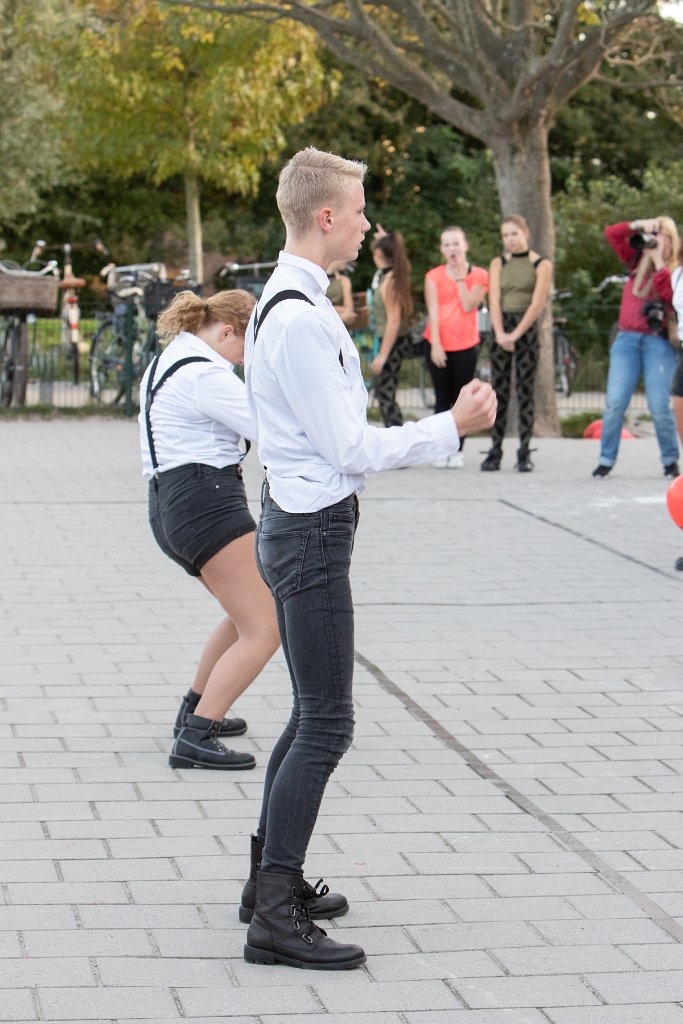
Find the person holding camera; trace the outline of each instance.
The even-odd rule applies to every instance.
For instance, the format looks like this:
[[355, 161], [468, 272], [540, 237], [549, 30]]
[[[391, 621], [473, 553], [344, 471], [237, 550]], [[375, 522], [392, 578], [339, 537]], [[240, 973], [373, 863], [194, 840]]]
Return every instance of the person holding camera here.
[[654, 424], [665, 476], [673, 478], [679, 475], [676, 430], [669, 399], [676, 362], [676, 350], [668, 339], [668, 319], [673, 315], [671, 273], [675, 269], [679, 240], [676, 224], [668, 217], [660, 217], [615, 224], [605, 228], [606, 239], [628, 269], [628, 278], [623, 290], [616, 338], [611, 348], [599, 463], [591, 475], [596, 478], [606, 477], [616, 462], [624, 417], [632, 395], [642, 375], [644, 382], [647, 402]]

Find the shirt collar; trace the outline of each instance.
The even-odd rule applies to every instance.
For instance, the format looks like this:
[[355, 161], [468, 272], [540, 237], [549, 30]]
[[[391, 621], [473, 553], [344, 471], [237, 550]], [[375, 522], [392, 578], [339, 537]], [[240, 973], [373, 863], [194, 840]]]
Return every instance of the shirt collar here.
[[304, 258], [292, 254], [285, 251], [280, 251], [278, 259], [278, 265], [292, 267], [304, 272], [311, 276], [321, 292], [324, 294], [329, 286], [329, 279], [327, 273], [318, 265]]

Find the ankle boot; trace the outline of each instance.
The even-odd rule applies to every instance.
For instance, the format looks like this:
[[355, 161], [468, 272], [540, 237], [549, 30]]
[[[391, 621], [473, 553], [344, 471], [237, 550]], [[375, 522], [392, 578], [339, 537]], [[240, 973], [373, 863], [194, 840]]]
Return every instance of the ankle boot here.
[[257, 875], [257, 894], [255, 911], [247, 933], [247, 941], [244, 948], [244, 957], [248, 962], [266, 965], [280, 963], [299, 968], [319, 970], [343, 970], [359, 966], [367, 960], [362, 948], [355, 945], [338, 943], [328, 937], [326, 932], [310, 920], [303, 898], [303, 877], [299, 874], [278, 874], [259, 871]]
[[[322, 884], [323, 880], [319, 879], [315, 886], [311, 886], [304, 878], [302, 894], [304, 903], [311, 919], [330, 919], [344, 915], [348, 912], [349, 906], [347, 899], [341, 894], [329, 892], [329, 888]], [[256, 836], [251, 835], [251, 862], [249, 878], [244, 886], [239, 914], [239, 920], [244, 923], [248, 923], [252, 919], [256, 902], [257, 874], [260, 869], [264, 843], [259, 842]]]
[[169, 765], [174, 768], [206, 768], [224, 770], [250, 769], [256, 766], [255, 758], [250, 753], [241, 753], [228, 749], [217, 739], [221, 723], [189, 713], [186, 718], [186, 722], [175, 741], [169, 759]]
[[502, 457], [502, 448], [494, 446], [489, 451], [480, 466], [480, 470], [486, 472], [499, 471]]
[[[190, 689], [182, 699], [175, 723], [173, 733], [175, 739], [185, 724], [188, 713], [193, 715], [202, 696]], [[245, 720], [237, 717], [224, 718], [220, 724], [218, 736], [236, 736], [244, 734], [247, 730], [247, 724]]]
[[524, 473], [533, 471], [534, 465], [530, 458], [530, 449], [522, 447], [517, 450], [517, 459], [516, 468], [518, 472], [524, 472]]

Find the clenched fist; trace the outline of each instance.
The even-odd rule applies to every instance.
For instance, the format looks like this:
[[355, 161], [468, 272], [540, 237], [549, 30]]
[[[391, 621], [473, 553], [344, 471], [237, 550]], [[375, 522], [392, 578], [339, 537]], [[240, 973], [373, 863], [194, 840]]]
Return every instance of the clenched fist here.
[[496, 395], [490, 384], [475, 378], [463, 387], [451, 411], [460, 437], [483, 430], [491, 428], [495, 421], [497, 406], [497, 400]]

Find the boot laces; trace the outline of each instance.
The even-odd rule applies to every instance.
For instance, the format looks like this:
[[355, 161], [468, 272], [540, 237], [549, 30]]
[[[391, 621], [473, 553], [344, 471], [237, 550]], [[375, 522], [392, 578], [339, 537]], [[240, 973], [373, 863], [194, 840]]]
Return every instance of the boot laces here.
[[329, 892], [329, 886], [323, 883], [323, 879], [320, 877], [313, 887], [305, 879], [303, 883], [303, 891], [302, 893], [304, 901], [311, 901], [314, 899], [326, 896]]
[[222, 723], [219, 721], [213, 721], [208, 731], [207, 737], [211, 743], [215, 748], [220, 750], [224, 749], [224, 744], [218, 739], [219, 733]]
[[290, 916], [292, 920], [293, 929], [300, 934], [300, 938], [309, 944], [313, 944], [313, 935], [319, 931], [326, 936], [327, 932], [310, 919], [309, 911], [304, 902], [302, 897], [297, 898], [293, 893], [293, 901], [290, 905]]

